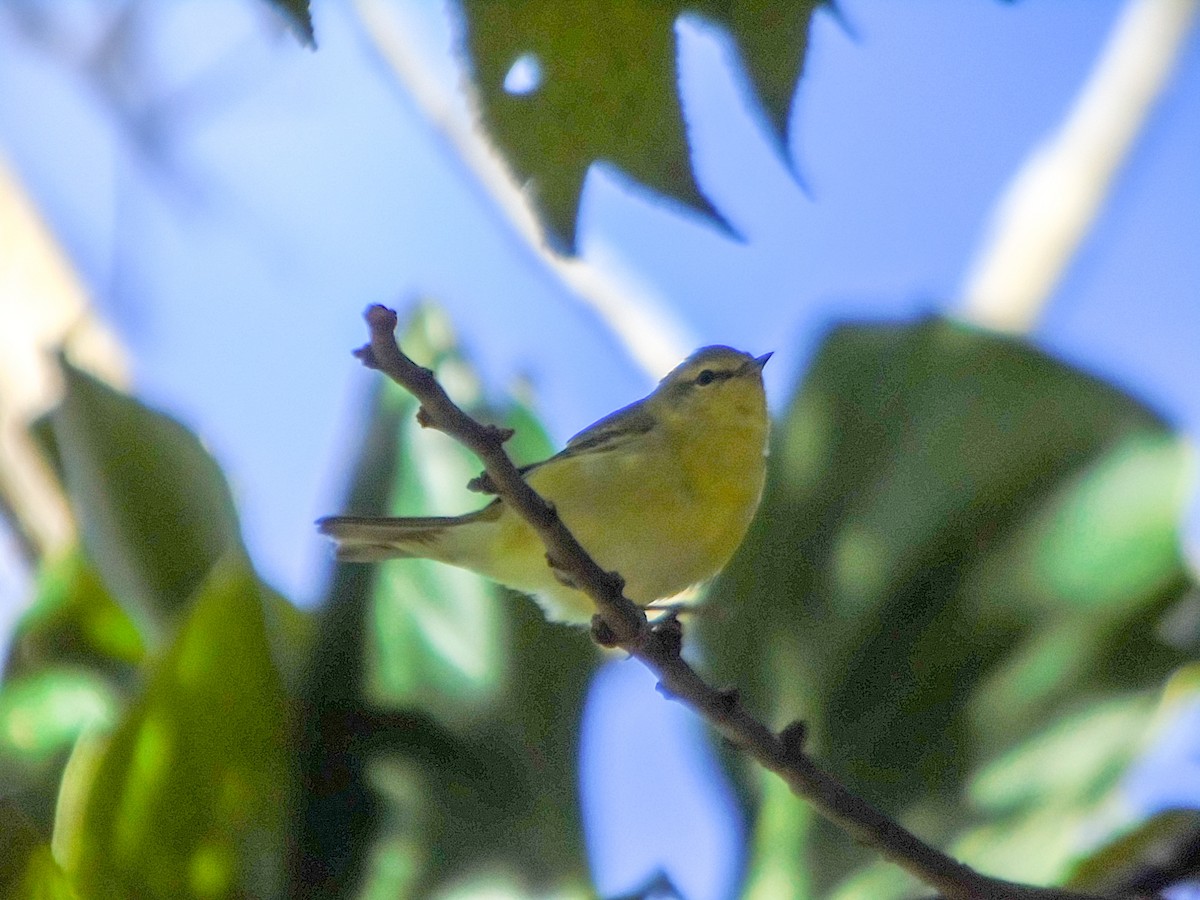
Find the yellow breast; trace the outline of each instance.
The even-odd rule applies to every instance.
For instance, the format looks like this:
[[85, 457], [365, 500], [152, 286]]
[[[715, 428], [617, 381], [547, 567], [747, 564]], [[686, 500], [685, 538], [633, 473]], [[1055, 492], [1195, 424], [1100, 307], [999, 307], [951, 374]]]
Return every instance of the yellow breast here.
[[564, 522], [599, 564], [624, 576], [627, 596], [642, 605], [673, 595], [719, 572], [738, 547], [757, 508], [765, 477], [766, 412], [764, 406], [715, 422], [662, 420], [662, 426], [636, 444], [616, 451], [587, 454], [536, 470], [529, 478], [532, 486], [554, 503]]

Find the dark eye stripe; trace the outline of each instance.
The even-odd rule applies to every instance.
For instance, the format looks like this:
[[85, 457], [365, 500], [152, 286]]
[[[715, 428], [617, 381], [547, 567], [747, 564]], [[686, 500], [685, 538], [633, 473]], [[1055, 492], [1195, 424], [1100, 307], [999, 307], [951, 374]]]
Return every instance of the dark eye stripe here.
[[700, 386], [706, 386], [716, 381], [730, 378], [737, 374], [736, 371], [716, 371], [709, 369], [704, 369], [693, 379], [693, 383]]

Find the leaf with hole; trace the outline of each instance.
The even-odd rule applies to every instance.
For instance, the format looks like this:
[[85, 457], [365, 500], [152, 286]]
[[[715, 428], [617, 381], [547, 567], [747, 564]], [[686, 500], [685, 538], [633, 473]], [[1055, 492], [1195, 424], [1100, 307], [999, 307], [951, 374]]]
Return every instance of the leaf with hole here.
[[465, 0], [463, 44], [471, 65], [482, 124], [531, 198], [553, 240], [573, 249], [580, 194], [587, 170], [596, 160], [613, 164], [646, 187], [712, 217], [718, 216], [695, 182], [689, 156], [685, 124], [677, 89], [675, 23], [681, 14], [692, 13], [721, 25], [732, 38], [764, 116], [768, 132], [782, 150], [792, 96], [803, 65], [809, 22], [821, 2], [770, 0], [676, 0], [648, 3], [637, 0]]

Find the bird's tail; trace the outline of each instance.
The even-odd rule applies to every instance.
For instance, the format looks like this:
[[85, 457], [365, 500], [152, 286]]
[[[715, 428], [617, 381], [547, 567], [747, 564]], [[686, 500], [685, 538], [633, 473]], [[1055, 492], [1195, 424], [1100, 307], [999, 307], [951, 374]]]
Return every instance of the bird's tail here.
[[370, 562], [394, 558], [419, 557], [439, 559], [444, 556], [438, 549], [449, 532], [457, 527], [491, 517], [492, 507], [487, 507], [476, 512], [456, 517], [381, 517], [333, 516], [320, 519], [316, 523], [320, 533], [328, 535], [334, 540], [336, 557], [339, 561], [358, 562]]

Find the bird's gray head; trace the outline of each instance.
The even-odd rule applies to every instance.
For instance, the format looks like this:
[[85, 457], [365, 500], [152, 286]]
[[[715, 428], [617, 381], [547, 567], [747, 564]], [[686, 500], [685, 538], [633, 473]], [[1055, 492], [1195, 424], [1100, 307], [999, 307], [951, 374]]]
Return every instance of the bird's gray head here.
[[773, 353], [766, 353], [759, 358], [727, 346], [714, 345], [699, 349], [664, 377], [660, 383], [660, 389], [690, 386], [702, 388], [718, 382], [743, 377], [760, 378], [761, 370]]
[[667, 419], [689, 419], [713, 428], [725, 420], [739, 420], [746, 416], [764, 418], [766, 406], [761, 371], [771, 353], [756, 357], [726, 346], [708, 346], [697, 351], [663, 378], [651, 398], [660, 415]]

